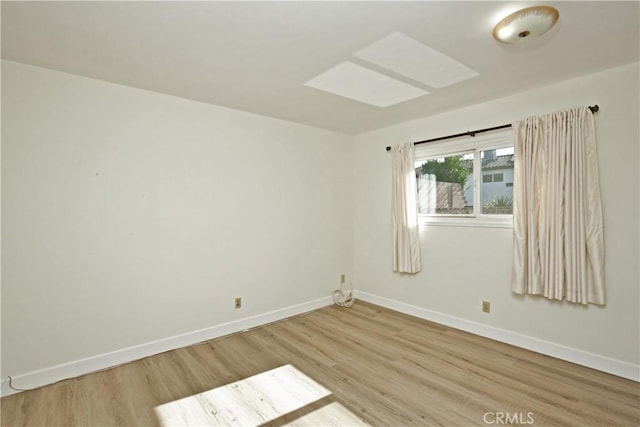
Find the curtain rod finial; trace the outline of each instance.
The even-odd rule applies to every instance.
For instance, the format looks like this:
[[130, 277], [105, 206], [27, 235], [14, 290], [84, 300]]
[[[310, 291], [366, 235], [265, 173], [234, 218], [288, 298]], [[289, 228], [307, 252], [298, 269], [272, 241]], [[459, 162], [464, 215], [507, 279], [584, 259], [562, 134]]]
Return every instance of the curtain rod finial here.
[[590, 106], [588, 107], [592, 113], [595, 113], [599, 111], [599, 107], [596, 103], [596, 105]]
[[391, 149], [390, 145], [389, 147], [388, 145], [386, 148], [386, 151], [390, 151]]

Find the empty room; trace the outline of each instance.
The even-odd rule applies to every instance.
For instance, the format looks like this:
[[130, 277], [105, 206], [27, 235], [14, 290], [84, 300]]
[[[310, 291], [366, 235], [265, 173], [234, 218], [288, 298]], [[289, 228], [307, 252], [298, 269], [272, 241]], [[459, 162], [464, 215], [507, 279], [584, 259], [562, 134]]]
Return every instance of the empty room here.
[[1, 1], [1, 426], [469, 426], [474, 425], [639, 426], [640, 418], [640, 1], [465, 2], [215, 1]]

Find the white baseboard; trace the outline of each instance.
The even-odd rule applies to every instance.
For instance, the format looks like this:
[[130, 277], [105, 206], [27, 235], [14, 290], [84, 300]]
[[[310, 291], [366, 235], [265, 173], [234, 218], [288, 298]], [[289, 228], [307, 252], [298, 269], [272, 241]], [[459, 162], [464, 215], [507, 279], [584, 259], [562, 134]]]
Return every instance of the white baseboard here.
[[[327, 306], [333, 303], [331, 296], [288, 307], [172, 337], [143, 344], [40, 370], [13, 376], [13, 386], [17, 388], [31, 389], [54, 383], [61, 380], [75, 377], [115, 366], [167, 351], [191, 345], [266, 324]], [[478, 335], [585, 366], [635, 381], [640, 381], [640, 366], [531, 337], [430, 310], [361, 291], [356, 291], [356, 298], [397, 311]], [[4, 397], [18, 392], [9, 388], [8, 379], [3, 379], [0, 385], [0, 395]]]
[[[328, 296], [319, 299], [287, 307], [258, 315], [229, 322], [203, 329], [99, 355], [23, 374], [12, 376], [14, 388], [31, 389], [54, 383], [61, 380], [71, 378], [112, 367], [167, 351], [191, 345], [273, 322], [304, 313], [333, 304], [332, 298]], [[9, 387], [8, 379], [4, 378], [0, 384], [1, 396], [7, 396], [18, 392]]]
[[355, 296], [361, 300], [407, 314], [498, 341], [574, 363], [635, 381], [640, 382], [640, 366], [558, 344], [490, 326], [445, 314], [361, 291], [356, 291]]

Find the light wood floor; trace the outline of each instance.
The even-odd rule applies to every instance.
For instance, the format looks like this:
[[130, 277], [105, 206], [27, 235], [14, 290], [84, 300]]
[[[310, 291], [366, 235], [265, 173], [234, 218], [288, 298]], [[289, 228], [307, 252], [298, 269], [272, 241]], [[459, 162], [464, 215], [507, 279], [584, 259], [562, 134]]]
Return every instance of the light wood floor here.
[[496, 419], [501, 413], [522, 424], [581, 426], [640, 426], [640, 387], [638, 383], [462, 332], [357, 300], [351, 309], [329, 307], [242, 333], [157, 355], [111, 369], [2, 398], [2, 426], [40, 425], [59, 426], [149, 426], [159, 424], [153, 407], [215, 388], [289, 363], [333, 393], [329, 397], [278, 419], [271, 424], [285, 424], [323, 405], [337, 402], [372, 426], [464, 425], [500, 425]]

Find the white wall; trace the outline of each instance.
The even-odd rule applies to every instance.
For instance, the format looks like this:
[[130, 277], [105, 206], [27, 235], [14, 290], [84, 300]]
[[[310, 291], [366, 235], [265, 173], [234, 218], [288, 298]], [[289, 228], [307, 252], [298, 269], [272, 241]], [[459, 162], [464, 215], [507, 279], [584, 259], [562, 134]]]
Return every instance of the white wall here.
[[[310, 127], [11, 62], [2, 61], [2, 377], [20, 375], [62, 364], [327, 297], [338, 286], [340, 273], [352, 274], [352, 137]], [[235, 296], [243, 296], [243, 309], [233, 310]]]
[[[359, 290], [403, 304], [546, 341], [636, 366], [640, 364], [639, 225], [639, 74], [638, 63], [530, 91], [501, 99], [357, 136], [355, 141], [354, 240], [354, 283]], [[607, 294], [607, 306], [582, 306], [550, 301], [540, 297], [519, 297], [510, 292], [512, 247], [512, 229], [504, 229], [433, 226], [421, 226], [423, 271], [415, 276], [393, 274], [391, 270], [390, 179], [390, 158], [384, 147], [395, 143], [421, 140], [473, 129], [495, 126], [571, 106], [590, 105], [598, 103], [601, 108], [596, 117], [602, 197], [604, 206]], [[482, 299], [492, 301], [492, 312], [488, 315], [481, 312]]]
[[[377, 296], [633, 364], [639, 365], [639, 146], [638, 64], [632, 65], [370, 133], [352, 137], [241, 112], [11, 62], [2, 61], [2, 376], [27, 376], [35, 371], [242, 319], [325, 297], [338, 285], [339, 273], [352, 274], [356, 288]], [[606, 307], [584, 307], [510, 294], [511, 229], [433, 226], [421, 228], [424, 271], [417, 276], [401, 276], [391, 273], [390, 235], [390, 161], [384, 146], [500, 124], [569, 106], [597, 103], [602, 107], [596, 117], [606, 235], [608, 298]], [[493, 302], [490, 316], [479, 312], [482, 299]], [[242, 295], [244, 308], [234, 311], [232, 298]]]

